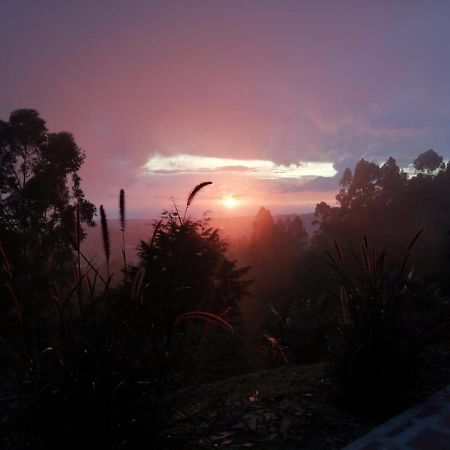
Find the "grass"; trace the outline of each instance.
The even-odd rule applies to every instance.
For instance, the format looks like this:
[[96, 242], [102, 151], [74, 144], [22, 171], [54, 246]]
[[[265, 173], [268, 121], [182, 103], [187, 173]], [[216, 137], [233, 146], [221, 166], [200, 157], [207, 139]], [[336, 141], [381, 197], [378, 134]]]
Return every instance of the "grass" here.
[[[31, 444], [36, 448], [61, 448], [68, 449], [84, 447], [88, 444], [103, 448], [162, 448], [166, 441], [165, 431], [173, 415], [173, 391], [188, 381], [182, 376], [190, 371], [189, 363], [195, 356], [193, 345], [201, 329], [213, 324], [233, 333], [233, 327], [220, 315], [196, 309], [177, 315], [163, 315], [160, 308], [156, 308], [158, 317], [163, 326], [151, 315], [143, 295], [146, 270], [142, 267], [135, 271], [134, 278], [129, 284], [125, 277], [123, 285], [115, 290], [108, 288], [113, 274], [109, 274], [110, 241], [105, 208], [101, 205], [100, 212], [104, 252], [107, 267], [106, 280], [101, 276], [98, 269], [85, 256], [82, 251], [79, 206], [75, 211], [74, 229], [69, 230], [74, 251], [73, 278], [72, 285], [61, 288], [52, 282], [49, 287], [47, 311], [35, 317], [23, 314], [21, 299], [16, 295], [12, 271], [6, 254], [0, 246], [0, 261], [10, 299], [15, 306], [18, 322], [16, 335], [7, 337], [20, 352], [14, 355], [15, 349], [9, 352], [8, 357], [22, 360], [16, 387], [17, 409], [27, 420], [10, 421], [11, 428], [19, 431], [14, 444], [10, 445], [4, 435], [3, 447], [19, 447]], [[185, 214], [198, 192], [211, 183], [206, 181], [196, 186], [189, 195], [186, 205]], [[156, 243], [156, 235], [162, 231], [160, 222], [155, 224], [149, 247], [150, 253]], [[125, 229], [124, 191], [120, 195], [120, 211], [123, 234]], [[172, 284], [167, 291], [158, 293], [163, 300], [169, 299], [176, 285]], [[88, 291], [89, 301], [85, 302], [82, 286]], [[194, 228], [192, 239], [202, 239]], [[178, 227], [189, 228], [188, 219]], [[194, 325], [199, 320], [205, 323], [200, 327]], [[87, 264], [82, 268], [81, 259]], [[97, 281], [101, 286], [96, 290]]]
[[[365, 434], [380, 423], [387, 420], [390, 416], [368, 417], [360, 414], [351, 408], [346, 398], [330, 374], [329, 367], [324, 363], [311, 365], [290, 365], [243, 375], [172, 392], [176, 413], [171, 418], [167, 432], [168, 437], [157, 450], [179, 449], [204, 450], [215, 448], [235, 450], [249, 448], [261, 450], [292, 450], [296, 449], [327, 450], [339, 449], [353, 440]], [[426, 347], [420, 356], [423, 377], [411, 392], [410, 405], [420, 401], [450, 383], [450, 342], [442, 345]], [[1, 442], [4, 450], [16, 450], [21, 431], [24, 421], [28, 420], [27, 406], [15, 395], [14, 376], [3, 377], [2, 392], [7, 401], [0, 401], [0, 420], [3, 424]], [[28, 440], [27, 445], [39, 450], [44, 447], [37, 441]]]

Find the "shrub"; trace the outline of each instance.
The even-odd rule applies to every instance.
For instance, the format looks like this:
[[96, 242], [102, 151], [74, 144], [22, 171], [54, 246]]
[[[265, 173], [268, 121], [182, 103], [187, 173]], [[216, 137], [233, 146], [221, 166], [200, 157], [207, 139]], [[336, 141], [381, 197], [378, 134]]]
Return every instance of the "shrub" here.
[[[72, 244], [75, 252], [74, 281], [68, 289], [61, 289], [53, 283], [48, 290], [49, 305], [53, 307], [54, 314], [44, 314], [30, 321], [14, 289], [13, 273], [5, 253], [1, 252], [1, 272], [16, 314], [16, 331], [12, 330], [9, 337], [21, 355], [20, 375], [25, 429], [19, 427], [17, 436], [25, 436], [25, 442], [16, 442], [15, 447], [32, 443], [35, 448], [75, 449], [88, 447], [107, 448], [166, 448], [169, 430], [175, 423], [176, 392], [186, 384], [199, 339], [204, 337], [211, 323], [232, 332], [233, 328], [226, 318], [227, 311], [214, 311], [214, 305], [209, 305], [208, 311], [201, 310], [202, 298], [193, 299], [183, 311], [175, 307], [173, 294], [180, 288], [174, 279], [162, 287], [147, 284], [148, 271], [162, 269], [157, 265], [135, 269], [131, 283], [124, 277], [124, 285], [116, 289], [110, 288], [111, 274], [104, 278], [99, 271], [84, 255], [77, 234]], [[155, 224], [154, 235], [145, 248], [150, 254], [157, 249], [161, 236], [167, 229], [165, 223]], [[110, 254], [108, 224], [105, 212], [101, 206], [104, 249], [106, 261]], [[210, 183], [203, 183], [194, 189], [188, 199], [186, 211], [200, 189]], [[183, 269], [197, 264], [195, 260], [176, 266], [181, 276]], [[196, 241], [203, 238], [194, 227], [189, 237]], [[124, 224], [124, 205], [121, 200], [121, 219]], [[131, 272], [124, 267], [124, 274]], [[183, 287], [189, 279], [183, 279]], [[186, 218], [180, 225], [188, 223]], [[79, 221], [74, 228], [79, 229]]]
[[420, 234], [419, 232], [413, 239], [400, 263], [388, 265], [386, 258], [386, 249], [378, 252], [371, 248], [366, 238], [362, 242], [360, 256], [352, 251], [353, 258], [356, 265], [351, 266], [345, 263], [341, 250], [336, 243], [335, 254], [328, 253], [329, 261], [336, 274], [340, 289], [341, 314], [339, 328], [341, 337], [336, 347], [334, 360], [341, 380], [352, 395], [353, 399], [370, 408], [378, 407], [384, 410], [394, 407], [403, 401], [415, 373], [418, 353], [422, 347], [424, 334], [423, 323], [418, 305], [421, 293], [413, 271], [408, 268], [413, 247]]

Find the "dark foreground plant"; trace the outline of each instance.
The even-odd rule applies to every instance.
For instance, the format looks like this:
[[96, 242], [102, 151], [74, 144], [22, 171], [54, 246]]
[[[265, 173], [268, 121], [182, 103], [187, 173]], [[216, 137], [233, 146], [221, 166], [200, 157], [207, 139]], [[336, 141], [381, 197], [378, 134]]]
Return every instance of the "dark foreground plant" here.
[[[18, 332], [10, 335], [24, 344], [14, 346], [21, 352], [21, 393], [26, 419], [18, 424], [16, 448], [33, 444], [34, 448], [59, 449], [98, 448], [123, 449], [162, 449], [183, 444], [186, 439], [175, 440], [169, 433], [179, 419], [176, 391], [185, 386], [199, 340], [205, 338], [211, 325], [218, 325], [224, 332], [233, 333], [233, 328], [226, 318], [226, 311], [214, 312], [214, 304], [208, 304], [208, 311], [202, 310], [203, 298], [189, 304], [192, 308], [181, 311], [163, 303], [174, 301], [174, 291], [180, 291], [175, 279], [164, 291], [147, 283], [147, 271], [155, 266], [134, 270], [134, 280], [115, 290], [108, 288], [110, 277], [103, 278], [96, 267], [82, 252], [79, 241], [75, 238], [74, 247], [76, 260], [74, 284], [64, 289], [53, 284], [49, 290], [49, 305], [53, 307], [54, 314], [47, 314], [29, 321], [20, 301], [15, 294], [10, 264], [4, 252], [0, 252], [2, 276], [16, 311]], [[153, 236], [146, 246], [150, 254], [157, 245], [161, 222], [155, 224]], [[108, 237], [106, 215], [102, 206], [103, 238]], [[188, 207], [201, 188], [208, 184], [201, 184], [189, 196]], [[109, 239], [105, 245], [105, 259], [110, 258]], [[193, 233], [192, 239], [197, 240], [203, 238]], [[151, 302], [160, 302], [159, 307]]]
[[334, 255], [328, 253], [330, 263], [338, 277], [340, 288], [341, 316], [340, 329], [341, 339], [336, 349], [335, 360], [340, 378], [355, 400], [369, 408], [380, 407], [385, 411], [401, 402], [405, 396], [415, 373], [417, 359], [417, 355], [423, 344], [423, 326], [417, 306], [420, 294], [412, 270], [408, 268], [413, 247], [422, 232], [419, 232], [410, 243], [402, 260], [397, 264], [388, 266], [386, 259], [386, 249], [379, 252], [370, 247], [368, 240], [364, 238], [359, 255], [351, 251], [356, 266], [345, 263], [341, 250], [336, 243]]

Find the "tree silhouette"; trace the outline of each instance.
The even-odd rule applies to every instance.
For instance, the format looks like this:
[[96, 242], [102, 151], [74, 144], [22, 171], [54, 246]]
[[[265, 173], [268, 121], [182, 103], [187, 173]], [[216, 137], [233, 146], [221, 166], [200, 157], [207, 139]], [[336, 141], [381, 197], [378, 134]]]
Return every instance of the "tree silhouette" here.
[[413, 163], [417, 173], [409, 175], [399, 167], [394, 159], [390, 158], [381, 166], [361, 159], [356, 165], [353, 171], [349, 169], [345, 171], [341, 180], [341, 188], [336, 198], [339, 205], [333, 206], [323, 203], [317, 204], [315, 214], [319, 227], [314, 239], [314, 248], [320, 251], [334, 247], [334, 242], [338, 241], [345, 248], [357, 248], [362, 238], [365, 234], [377, 249], [389, 245], [391, 254], [401, 254], [408, 236], [413, 236], [419, 229], [424, 229], [423, 237], [415, 249], [416, 255], [416, 268], [447, 287], [445, 274], [449, 267], [450, 255], [450, 243], [448, 230], [450, 229], [450, 166], [443, 164], [443, 158], [431, 149], [417, 157]]
[[440, 168], [443, 162], [443, 157], [437, 154], [434, 150], [431, 149], [421, 154], [415, 159], [413, 163], [414, 167], [417, 171], [422, 172], [427, 171], [425, 172], [431, 173]]
[[[73, 258], [69, 235], [75, 235], [76, 210], [79, 210], [80, 222], [92, 226], [95, 206], [87, 200], [81, 187], [78, 172], [84, 160], [84, 153], [77, 145], [73, 136], [69, 132], [50, 133], [46, 127], [45, 122], [36, 110], [22, 109], [11, 113], [8, 122], [0, 121], [0, 236], [15, 268], [15, 276], [23, 289], [30, 285], [32, 277], [42, 287], [45, 282], [45, 274], [51, 272], [54, 280], [65, 273], [66, 264]], [[45, 291], [34, 286], [28, 297]]]
[[148, 303], [152, 320], [158, 321], [168, 317], [172, 319], [185, 312], [199, 309], [204, 311], [218, 313], [226, 310], [230, 313], [236, 312], [239, 301], [245, 293], [249, 282], [243, 279], [249, 268], [238, 268], [235, 262], [226, 257], [227, 243], [220, 238], [219, 230], [210, 227], [208, 219], [194, 220], [187, 218], [180, 222], [177, 210], [164, 212], [151, 242], [141, 241], [139, 246], [140, 266], [145, 269], [145, 283], [148, 287], [144, 292], [144, 303]]
[[299, 216], [280, 218], [276, 222], [268, 209], [261, 207], [255, 217], [253, 224], [253, 229], [249, 245], [247, 259], [252, 271], [252, 275], [255, 279], [253, 290], [254, 299], [252, 307], [256, 315], [264, 314], [264, 310], [269, 306], [273, 306], [279, 309], [285, 309], [298, 294], [296, 287], [299, 266], [307, 248], [307, 234], [302, 221]]

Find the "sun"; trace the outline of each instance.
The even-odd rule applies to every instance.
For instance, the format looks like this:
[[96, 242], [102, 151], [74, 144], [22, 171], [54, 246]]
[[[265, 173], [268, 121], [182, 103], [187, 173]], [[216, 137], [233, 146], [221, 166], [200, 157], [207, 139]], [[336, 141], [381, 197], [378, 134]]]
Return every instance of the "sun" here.
[[234, 208], [238, 205], [239, 201], [235, 198], [232, 196], [227, 196], [222, 199], [222, 203], [225, 207], [230, 209]]

